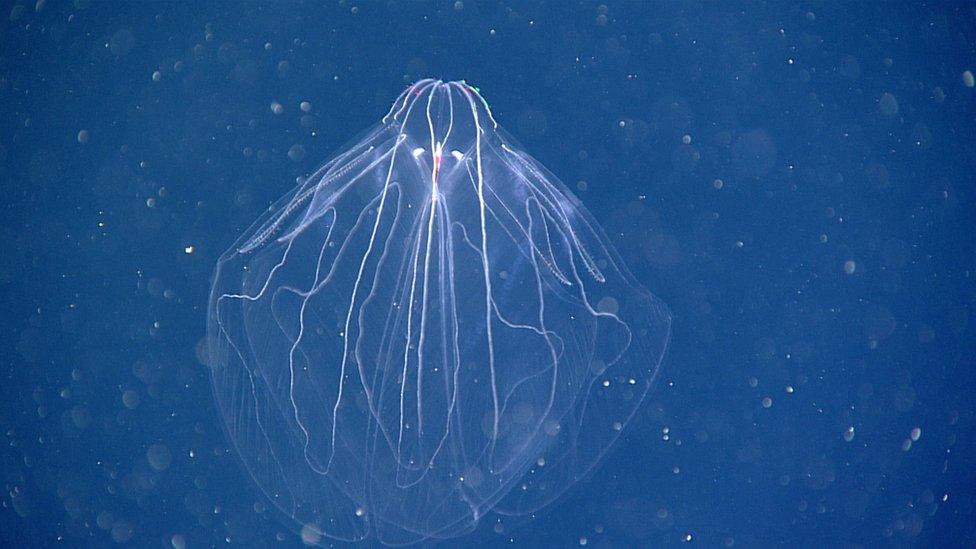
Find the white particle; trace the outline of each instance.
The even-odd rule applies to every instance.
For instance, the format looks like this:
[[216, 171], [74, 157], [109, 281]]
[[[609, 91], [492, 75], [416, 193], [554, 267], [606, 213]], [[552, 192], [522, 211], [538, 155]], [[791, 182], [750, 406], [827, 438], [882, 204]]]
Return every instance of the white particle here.
[[918, 441], [921, 435], [921, 431], [920, 427], [914, 427], [910, 432], [910, 438], [913, 442]]

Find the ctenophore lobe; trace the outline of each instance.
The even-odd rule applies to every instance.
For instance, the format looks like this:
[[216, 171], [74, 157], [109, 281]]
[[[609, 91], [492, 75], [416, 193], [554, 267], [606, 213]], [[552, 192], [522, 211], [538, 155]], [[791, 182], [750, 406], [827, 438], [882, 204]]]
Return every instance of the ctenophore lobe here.
[[451, 538], [470, 532], [488, 512], [524, 516], [553, 501], [597, 464], [639, 408], [661, 363], [671, 331], [668, 309], [633, 278], [588, 210], [557, 178], [505, 136], [479, 92], [465, 83], [421, 80], [402, 93], [384, 119], [364, 139], [330, 161], [280, 201], [219, 258], [208, 309], [208, 339], [214, 393], [230, 439], [261, 491], [311, 539], [361, 540], [374, 535], [385, 544], [406, 544], [430, 538]]

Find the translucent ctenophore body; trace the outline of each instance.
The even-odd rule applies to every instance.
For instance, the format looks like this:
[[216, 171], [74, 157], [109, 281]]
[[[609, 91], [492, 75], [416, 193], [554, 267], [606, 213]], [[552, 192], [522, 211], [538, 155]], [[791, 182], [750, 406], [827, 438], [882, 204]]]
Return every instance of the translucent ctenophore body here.
[[214, 391], [229, 437], [262, 492], [299, 527], [328, 539], [357, 540], [373, 536], [388, 545], [459, 536], [471, 531], [487, 513], [526, 515], [553, 501], [594, 467], [638, 410], [660, 366], [671, 330], [669, 310], [633, 278], [592, 216], [563, 183], [505, 136], [479, 92], [465, 83], [422, 80], [405, 90], [386, 117], [365, 138], [323, 166], [261, 217], [218, 261], [209, 305], [208, 338]]

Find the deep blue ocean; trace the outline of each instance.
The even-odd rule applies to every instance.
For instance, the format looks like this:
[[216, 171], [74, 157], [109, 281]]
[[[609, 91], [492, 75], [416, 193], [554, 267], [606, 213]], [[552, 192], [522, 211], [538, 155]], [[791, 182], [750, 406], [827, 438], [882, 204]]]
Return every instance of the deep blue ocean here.
[[[441, 547], [976, 547], [976, 9], [969, 2], [112, 2], [87, 0], [0, 1], [0, 547], [346, 547], [330, 524], [306, 525], [253, 478], [308, 474], [304, 488], [317, 482], [307, 446], [303, 459], [241, 457], [273, 437], [294, 443], [299, 432], [289, 418], [316, 406], [314, 399], [283, 411], [279, 429], [255, 426], [252, 415], [270, 399], [214, 390], [214, 337], [207, 338], [217, 260], [280, 198], [379, 126], [399, 95], [422, 78], [468, 82], [515, 143], [574, 193], [636, 280], [669, 307], [670, 345], [647, 395], [595, 469], [583, 468], [556, 501], [520, 517], [496, 513], [489, 504], [470, 517], [467, 532], [441, 541], [423, 502], [380, 510], [384, 493], [376, 489], [356, 513], [361, 525], [382, 513], [419, 534], [419, 545]], [[531, 251], [516, 264], [560, 287], [557, 253]], [[328, 513], [350, 504], [308, 489], [303, 511]], [[504, 435], [473, 415], [456, 416], [455, 431]], [[573, 455], [602, 454], [604, 437], [579, 434]], [[269, 320], [249, 335], [254, 354], [274, 345]], [[556, 235], [579, 220], [525, 213]], [[284, 333], [300, 310], [284, 301], [270, 306]], [[381, 478], [373, 450], [362, 453], [356, 478]], [[357, 434], [381, 440], [376, 425], [340, 425], [342, 441]], [[400, 188], [422, 188], [429, 174], [396, 173]], [[602, 376], [575, 400], [595, 410]], [[281, 365], [273, 360], [240, 371], [254, 379]], [[274, 226], [260, 246], [276, 246], [291, 237]], [[332, 409], [334, 387], [315, 387], [322, 409]], [[305, 436], [322, 438], [323, 421], [304, 420]], [[490, 181], [512, 183], [512, 168], [488, 173]], [[318, 372], [338, 376], [336, 362], [318, 361]], [[322, 317], [303, 319], [310, 329], [329, 327]], [[361, 546], [379, 545], [367, 527]], [[417, 166], [432, 152], [414, 148]], [[511, 373], [520, 360], [498, 360]]]

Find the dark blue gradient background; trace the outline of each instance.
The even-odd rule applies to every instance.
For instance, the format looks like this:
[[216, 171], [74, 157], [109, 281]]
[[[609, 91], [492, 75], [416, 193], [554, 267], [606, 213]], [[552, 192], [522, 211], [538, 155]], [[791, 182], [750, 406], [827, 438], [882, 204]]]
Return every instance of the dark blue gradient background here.
[[974, 408], [976, 369], [976, 160], [975, 11], [965, 3], [848, 3], [438, 2], [180, 3], [17, 1], [0, 4], [0, 464], [0, 545], [11, 547], [294, 547], [302, 544], [263, 501], [223, 437], [203, 362], [206, 299], [215, 259], [270, 202], [385, 114], [396, 94], [421, 76], [466, 80], [479, 88], [504, 126], [536, 157], [573, 188], [605, 228], [634, 272], [675, 314], [671, 349], [657, 386], [628, 434], [593, 476], [527, 523], [485, 519], [477, 533], [442, 546], [552, 547], [763, 546], [816, 547], [971, 546], [976, 542]]

